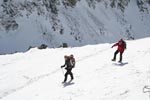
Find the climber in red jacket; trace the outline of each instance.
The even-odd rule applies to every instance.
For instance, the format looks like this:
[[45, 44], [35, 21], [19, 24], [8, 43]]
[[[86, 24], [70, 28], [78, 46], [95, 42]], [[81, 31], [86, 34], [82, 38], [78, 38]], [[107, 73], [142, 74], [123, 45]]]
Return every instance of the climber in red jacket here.
[[118, 48], [115, 52], [114, 55], [114, 59], [113, 57], [112, 61], [116, 61], [116, 56], [119, 52], [120, 54], [120, 60], [117, 62], [122, 62], [122, 57], [123, 53], [126, 48], [126, 42], [122, 39], [120, 39], [117, 44], [116, 42], [112, 47], [113, 49], [114, 46], [118, 46]]

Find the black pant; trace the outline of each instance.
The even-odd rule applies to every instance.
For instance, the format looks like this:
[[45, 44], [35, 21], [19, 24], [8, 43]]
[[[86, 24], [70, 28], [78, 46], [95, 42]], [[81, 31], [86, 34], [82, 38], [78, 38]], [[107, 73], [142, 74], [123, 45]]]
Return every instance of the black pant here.
[[[116, 56], [119, 52], [117, 49], [114, 54], [114, 56], [113, 60], [116, 60]], [[119, 62], [123, 61], [122, 60], [122, 58], [123, 52], [120, 52], [120, 58]]]
[[70, 71], [73, 69], [67, 69], [67, 73], [66, 71], [65, 76], [64, 82], [68, 81], [67, 80], [67, 76], [70, 75], [71, 76], [71, 80], [75, 79], [73, 77], [73, 73]]

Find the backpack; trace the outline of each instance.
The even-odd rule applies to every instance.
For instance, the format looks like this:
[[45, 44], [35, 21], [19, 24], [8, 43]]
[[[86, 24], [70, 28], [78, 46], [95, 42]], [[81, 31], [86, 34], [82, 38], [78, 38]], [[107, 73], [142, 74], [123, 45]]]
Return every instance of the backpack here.
[[71, 59], [70, 58], [65, 61], [65, 65], [64, 66], [66, 65], [66, 68], [64, 69], [68, 70], [73, 68], [71, 63]]
[[121, 48], [122, 47], [124, 49], [126, 49], [126, 42], [122, 40]]
[[75, 60], [76, 59], [72, 58], [70, 59], [70, 63], [73, 69], [75, 66]]

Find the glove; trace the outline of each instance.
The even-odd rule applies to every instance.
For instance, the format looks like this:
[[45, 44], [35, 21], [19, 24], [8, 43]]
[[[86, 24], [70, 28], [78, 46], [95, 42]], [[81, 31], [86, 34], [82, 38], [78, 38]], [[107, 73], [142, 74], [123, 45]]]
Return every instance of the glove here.
[[63, 68], [63, 66], [60, 67]]
[[113, 48], [115, 46], [110, 47]]

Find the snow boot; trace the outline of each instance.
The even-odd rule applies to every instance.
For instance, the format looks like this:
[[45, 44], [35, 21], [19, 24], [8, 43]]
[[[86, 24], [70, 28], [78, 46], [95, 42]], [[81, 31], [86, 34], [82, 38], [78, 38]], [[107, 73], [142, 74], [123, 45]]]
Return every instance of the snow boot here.
[[112, 59], [112, 61], [116, 61], [116, 59]]
[[118, 61], [118, 63], [122, 63], [122, 61]]

